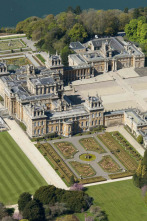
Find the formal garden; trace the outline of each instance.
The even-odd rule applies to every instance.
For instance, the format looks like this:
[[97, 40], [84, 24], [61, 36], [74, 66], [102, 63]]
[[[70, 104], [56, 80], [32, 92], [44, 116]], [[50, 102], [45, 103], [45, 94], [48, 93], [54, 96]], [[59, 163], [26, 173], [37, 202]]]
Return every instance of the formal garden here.
[[6, 59], [6, 61], [9, 68], [9, 65], [14, 65], [19, 67], [24, 65], [31, 64], [30, 60], [28, 58], [24, 57], [20, 57], [16, 58]]
[[78, 151], [74, 146], [72, 143], [68, 142], [58, 142], [54, 143], [55, 147], [57, 147], [57, 148], [60, 152], [66, 159], [70, 159], [74, 157], [74, 156]]
[[96, 140], [96, 139], [92, 137], [90, 137], [86, 138], [80, 139], [80, 143], [84, 148], [85, 150], [98, 152], [99, 154], [107, 152], [102, 148], [102, 147]]
[[[127, 171], [132, 172], [136, 171], [136, 170], [138, 166], [138, 161], [137, 163], [138, 155], [137, 151], [135, 156], [133, 151], [133, 154], [128, 150], [127, 152], [128, 143], [124, 138], [122, 139], [126, 142], [125, 143], [123, 146], [115, 137], [115, 134], [113, 137], [113, 133], [116, 134], [115, 132], [111, 133], [107, 133], [98, 135], [98, 137], [106, 146], [111, 152], [125, 167]], [[134, 151], [136, 150], [132, 150]]]
[[0, 51], [10, 50], [24, 48], [27, 46], [23, 43], [23, 41], [19, 39], [14, 39], [16, 40], [1, 40], [0, 43]]
[[86, 164], [75, 161], [70, 161], [70, 163], [75, 170], [80, 176], [82, 179], [82, 177], [85, 178], [94, 176], [96, 173], [93, 168], [92, 168], [90, 164]]
[[139, 161], [142, 157], [140, 155], [130, 143], [118, 132], [113, 132], [109, 133], [100, 133], [99, 135], [89, 136], [83, 138], [79, 137], [74, 137], [71, 139], [66, 139], [62, 141], [57, 141], [57, 140], [42, 142], [38, 142], [36, 146], [50, 164], [69, 187], [73, 181], [73, 180], [84, 184], [88, 183], [104, 181], [108, 179], [114, 179], [132, 176], [136, 170], [138, 166]]
[[103, 170], [109, 173], [115, 173], [121, 171], [121, 169], [119, 165], [113, 160], [111, 156], [107, 155], [106, 156], [105, 155], [99, 163], [98, 163], [102, 168]]

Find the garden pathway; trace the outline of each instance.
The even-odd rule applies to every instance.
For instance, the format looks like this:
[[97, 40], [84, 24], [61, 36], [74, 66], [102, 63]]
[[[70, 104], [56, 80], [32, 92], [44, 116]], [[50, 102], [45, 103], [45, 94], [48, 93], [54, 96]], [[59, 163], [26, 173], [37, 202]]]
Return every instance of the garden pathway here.
[[[97, 137], [98, 133], [94, 134], [80, 136], [76, 136], [68, 138], [67, 138], [60, 140], [59, 139], [51, 141], [47, 141], [49, 142], [59, 155], [66, 163], [68, 166], [77, 177], [80, 178], [80, 177], [75, 171], [72, 167], [69, 162], [72, 161], [76, 161], [80, 163], [90, 164], [95, 171], [96, 173], [95, 177], [97, 176], [101, 176], [107, 179], [108, 180], [110, 179], [108, 175], [110, 173], [105, 172], [98, 164], [102, 159], [103, 156], [110, 155], [117, 164], [118, 164], [123, 171], [125, 168], [119, 161], [107, 148]], [[54, 146], [54, 143], [57, 142], [64, 142], [62, 141], [70, 142], [76, 147], [78, 151], [74, 156], [72, 159], [65, 159], [58, 149]], [[82, 145], [80, 144], [79, 140], [84, 138], [88, 138], [89, 137], [93, 137], [97, 140], [106, 152], [104, 153], [99, 154], [99, 153], [92, 151], [86, 151]], [[96, 157], [97, 158], [93, 161], [84, 161], [79, 158], [80, 155], [85, 153], [94, 154]]]
[[39, 172], [48, 184], [54, 185], [59, 188], [66, 189], [68, 189], [64, 182], [62, 180], [57, 174], [55, 171], [45, 159], [42, 155], [30, 140], [26, 134], [24, 132], [14, 120], [6, 119], [5, 120], [6, 122], [11, 129], [8, 132], [19, 146], [21, 149], [29, 159]]

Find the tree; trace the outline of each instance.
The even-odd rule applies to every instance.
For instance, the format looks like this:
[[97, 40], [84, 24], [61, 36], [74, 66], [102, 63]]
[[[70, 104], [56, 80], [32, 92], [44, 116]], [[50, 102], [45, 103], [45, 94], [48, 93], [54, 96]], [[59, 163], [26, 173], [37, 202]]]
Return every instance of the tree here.
[[143, 161], [143, 165], [147, 166], [147, 150], [145, 150]]
[[68, 9], [67, 7], [66, 12], [74, 12], [74, 10], [72, 6], [68, 6]]
[[75, 11], [74, 9], [74, 13], [78, 15], [81, 14], [82, 10], [80, 6], [76, 6]]
[[52, 185], [47, 185], [49, 186], [43, 186], [41, 187], [35, 192], [34, 197], [35, 200], [39, 200], [41, 203], [45, 205], [45, 204], [54, 203], [56, 202], [56, 197], [55, 190], [56, 192], [56, 187]]
[[22, 193], [19, 197], [18, 201], [18, 205], [19, 211], [23, 212], [21, 211], [23, 211], [25, 207], [28, 203], [29, 202], [32, 200], [31, 195], [30, 193], [26, 192]]
[[70, 179], [70, 185], [73, 185], [75, 182], [74, 175], [72, 175]]
[[133, 18], [136, 19], [140, 16], [141, 16], [140, 12], [138, 8], [136, 8], [135, 10], [134, 8], [133, 14]]
[[8, 216], [8, 214], [4, 205], [2, 204], [4, 203], [0, 203], [0, 221], [3, 217]]
[[127, 6], [124, 10], [124, 13], [128, 13], [128, 9]]
[[45, 220], [45, 216], [44, 209], [42, 205], [39, 201], [33, 200], [29, 202], [28, 202], [24, 210], [23, 209], [23, 213], [22, 213], [24, 218], [29, 220], [30, 221], [43, 221]]
[[79, 41], [83, 42], [88, 36], [88, 35], [85, 29], [81, 24], [77, 23], [73, 26], [72, 30], [71, 28], [68, 34], [69, 38], [70, 36], [71, 41]]
[[64, 66], [68, 66], [68, 55], [71, 54], [71, 51], [68, 46], [65, 46], [61, 51], [61, 55], [62, 63]]
[[140, 144], [143, 144], [143, 136], [141, 135], [140, 134], [137, 138], [137, 142]]

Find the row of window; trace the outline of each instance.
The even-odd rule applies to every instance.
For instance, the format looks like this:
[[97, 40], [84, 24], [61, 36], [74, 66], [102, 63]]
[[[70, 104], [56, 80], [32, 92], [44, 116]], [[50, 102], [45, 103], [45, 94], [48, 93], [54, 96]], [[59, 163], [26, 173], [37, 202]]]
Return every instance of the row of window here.
[[44, 121], [37, 121], [39, 122], [34, 122], [34, 126], [40, 126], [44, 125]]
[[92, 117], [93, 118], [100, 116], [99, 117], [101, 116], [101, 113], [96, 113], [94, 114], [93, 112]]

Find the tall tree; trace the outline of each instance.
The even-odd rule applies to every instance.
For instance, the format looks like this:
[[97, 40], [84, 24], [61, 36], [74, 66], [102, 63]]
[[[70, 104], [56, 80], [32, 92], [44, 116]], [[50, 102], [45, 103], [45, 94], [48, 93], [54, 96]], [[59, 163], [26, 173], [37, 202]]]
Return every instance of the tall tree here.
[[30, 193], [26, 192], [22, 193], [19, 197], [18, 201], [18, 205], [19, 211], [23, 212], [21, 211], [23, 211], [25, 207], [28, 203], [29, 202], [32, 200], [31, 195]]

